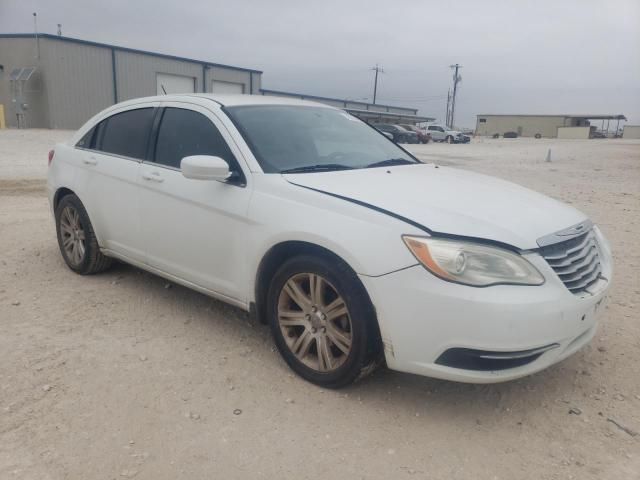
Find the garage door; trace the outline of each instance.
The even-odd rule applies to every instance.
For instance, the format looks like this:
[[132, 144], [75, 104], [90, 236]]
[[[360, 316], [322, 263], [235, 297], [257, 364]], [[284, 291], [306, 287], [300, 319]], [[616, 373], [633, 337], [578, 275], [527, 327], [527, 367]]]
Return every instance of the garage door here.
[[195, 77], [157, 73], [157, 95], [180, 93], [195, 93]]
[[244, 84], [240, 83], [228, 82], [222, 81], [212, 80], [212, 92], [215, 93], [240, 94], [244, 94]]

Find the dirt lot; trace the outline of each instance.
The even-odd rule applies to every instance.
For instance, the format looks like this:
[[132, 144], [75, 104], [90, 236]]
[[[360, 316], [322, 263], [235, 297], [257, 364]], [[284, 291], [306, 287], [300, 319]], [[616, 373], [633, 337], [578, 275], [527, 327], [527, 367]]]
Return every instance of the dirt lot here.
[[[99, 276], [79, 277], [66, 268], [60, 256], [44, 191], [47, 152], [53, 143], [68, 137], [69, 131], [0, 131], [0, 479], [120, 479], [290, 478], [569, 479], [640, 479], [640, 274], [640, 142], [617, 140], [568, 141], [546, 140], [478, 140], [469, 145], [426, 145], [411, 148], [423, 159], [500, 176], [576, 205], [599, 223], [615, 249], [616, 281], [599, 331], [592, 345], [559, 365], [531, 377], [506, 384], [479, 386], [452, 383], [385, 371], [343, 391], [324, 391], [293, 376], [275, 351], [267, 329], [238, 310], [123, 264]], [[552, 149], [552, 163], [544, 162], [548, 147]]]

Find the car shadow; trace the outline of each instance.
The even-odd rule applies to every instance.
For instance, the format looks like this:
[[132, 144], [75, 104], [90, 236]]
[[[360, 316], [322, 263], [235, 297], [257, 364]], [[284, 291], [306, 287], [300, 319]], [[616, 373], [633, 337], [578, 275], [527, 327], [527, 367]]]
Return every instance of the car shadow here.
[[[348, 387], [338, 390], [324, 392], [343, 397], [345, 402], [354, 402], [393, 405], [394, 411], [408, 411], [438, 413], [455, 416], [468, 416], [470, 421], [482, 422], [509, 412], [526, 411], [532, 408], [547, 408], [550, 402], [558, 402], [569, 410], [578, 382], [589, 382], [590, 374], [586, 369], [595, 368], [589, 360], [589, 347], [568, 359], [539, 373], [520, 379], [502, 383], [488, 384], [470, 384], [441, 380], [393, 371], [383, 366], [372, 375]], [[230, 333], [241, 333], [240, 337], [234, 335], [224, 340], [232, 348], [241, 348], [249, 343], [260, 358], [273, 358], [273, 365], [266, 368], [279, 370], [272, 375], [291, 375], [290, 371], [275, 349], [268, 326], [261, 323], [253, 316], [241, 309], [227, 304], [134, 267], [117, 262], [105, 277], [111, 282], [119, 278], [123, 281], [130, 277], [140, 282], [141, 294], [155, 297], [155, 302], [165, 302], [168, 310], [176, 300], [192, 306], [193, 323], [210, 331], [213, 339], [219, 339]], [[298, 382], [308, 386], [311, 392], [318, 392], [319, 388], [295, 376], [294, 385]], [[285, 391], [291, 383], [287, 382], [281, 386]], [[193, 330], [201, 332], [203, 328]]]

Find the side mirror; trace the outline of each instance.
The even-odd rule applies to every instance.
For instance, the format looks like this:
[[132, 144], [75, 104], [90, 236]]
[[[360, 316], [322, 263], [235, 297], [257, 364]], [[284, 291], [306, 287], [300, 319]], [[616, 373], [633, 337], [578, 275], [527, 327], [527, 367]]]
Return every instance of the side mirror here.
[[207, 155], [195, 155], [186, 157], [181, 160], [181, 172], [185, 178], [200, 180], [209, 180], [226, 181], [231, 175], [228, 163], [220, 157]]

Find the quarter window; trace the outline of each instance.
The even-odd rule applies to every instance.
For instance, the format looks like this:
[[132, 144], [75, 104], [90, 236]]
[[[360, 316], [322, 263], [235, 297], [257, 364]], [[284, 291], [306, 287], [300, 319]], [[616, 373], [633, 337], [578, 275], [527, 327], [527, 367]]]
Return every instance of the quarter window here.
[[77, 142], [76, 147], [81, 148], [87, 149], [91, 149], [93, 147], [93, 143], [94, 133], [97, 127], [93, 127]]
[[148, 139], [150, 133], [154, 110], [153, 108], [143, 108], [123, 112], [113, 115], [102, 122], [99, 126], [99, 132], [100, 140], [98, 150], [108, 153], [139, 159], [144, 159], [146, 155]]
[[165, 108], [159, 128], [155, 151], [155, 163], [175, 168], [180, 168], [181, 160], [185, 157], [193, 155], [208, 155], [220, 157], [229, 163], [232, 170], [236, 170], [235, 165], [235, 159], [223, 137], [213, 123], [205, 116], [195, 111], [177, 108]]

